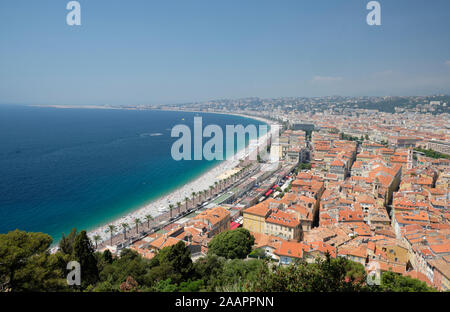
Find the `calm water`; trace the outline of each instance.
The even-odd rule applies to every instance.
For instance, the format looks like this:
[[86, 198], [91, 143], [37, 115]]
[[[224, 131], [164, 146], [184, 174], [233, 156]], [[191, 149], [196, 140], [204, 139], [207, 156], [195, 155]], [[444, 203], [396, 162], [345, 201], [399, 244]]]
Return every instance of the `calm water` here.
[[[178, 138], [170, 138], [170, 130], [174, 125], [182, 123], [193, 128], [194, 113], [175, 112], [86, 109], [65, 109], [18, 106], [0, 106], [0, 234], [16, 229], [48, 233], [56, 240], [60, 238], [62, 232], [69, 232], [71, 228], [89, 229], [114, 219], [145, 204], [173, 190], [205, 172], [218, 163], [205, 161], [174, 161], [170, 155], [171, 144]], [[203, 125], [216, 124], [224, 128], [226, 124], [261, 124], [260, 122], [240, 117], [202, 113]]]

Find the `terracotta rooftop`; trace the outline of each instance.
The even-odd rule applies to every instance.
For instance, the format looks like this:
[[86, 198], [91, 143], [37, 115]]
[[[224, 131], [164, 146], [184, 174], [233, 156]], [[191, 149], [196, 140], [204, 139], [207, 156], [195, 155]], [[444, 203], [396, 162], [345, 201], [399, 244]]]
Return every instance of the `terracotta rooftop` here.
[[299, 226], [300, 222], [291, 214], [283, 211], [277, 210], [278, 211], [274, 211], [267, 217], [266, 222], [293, 228]]

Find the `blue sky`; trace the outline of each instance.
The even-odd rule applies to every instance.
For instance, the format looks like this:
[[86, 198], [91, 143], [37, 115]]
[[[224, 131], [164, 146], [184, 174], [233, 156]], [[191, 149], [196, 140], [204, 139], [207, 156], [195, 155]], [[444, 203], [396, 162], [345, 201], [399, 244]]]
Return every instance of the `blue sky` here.
[[80, 0], [82, 25], [70, 27], [66, 23], [66, 0], [0, 0], [0, 103], [109, 105], [176, 103], [220, 98], [342, 95], [418, 95], [450, 93], [450, 0], [381, 0], [382, 26], [367, 26], [366, 21], [368, 0], [300, 1], [268, 0], [126, 0]]

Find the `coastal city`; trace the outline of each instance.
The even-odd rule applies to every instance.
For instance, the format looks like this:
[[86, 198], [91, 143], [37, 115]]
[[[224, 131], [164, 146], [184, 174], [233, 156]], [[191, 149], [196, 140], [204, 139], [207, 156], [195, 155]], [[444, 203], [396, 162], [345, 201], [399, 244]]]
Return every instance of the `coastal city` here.
[[102, 310], [136, 307], [161, 311], [289, 311], [310, 303], [322, 309], [348, 308], [361, 299], [361, 306], [398, 303], [398, 311], [407, 309], [406, 304], [448, 302], [450, 286], [450, 0], [347, 0], [219, 1], [77, 0], [54, 1], [0, 0], [0, 75], [0, 307], [27, 305], [50, 307], [84, 309], [98, 304]]
[[[369, 274], [374, 266], [381, 272], [392, 272], [417, 279], [440, 291], [448, 291], [450, 287], [450, 215], [448, 210], [450, 201], [450, 128], [447, 97], [429, 98], [410, 98], [404, 103], [417, 103], [413, 108], [395, 107], [389, 112], [359, 107], [359, 98], [352, 98], [323, 110], [301, 112], [292, 107], [292, 100], [264, 100], [256, 99], [230, 100], [160, 107], [156, 109], [241, 114], [279, 124], [283, 127], [276, 141], [268, 137], [271, 155], [276, 155], [281, 161], [274, 163], [262, 160], [252, 161], [244, 157], [233, 167], [222, 173], [208, 189], [195, 191], [182, 202], [171, 204], [165, 212], [119, 226], [109, 225], [109, 239], [101, 239], [99, 235], [92, 237], [99, 251], [109, 250], [118, 256], [123, 248], [130, 248], [145, 258], [152, 259], [161, 249], [183, 242], [189, 250], [193, 261], [207, 255], [209, 243], [217, 234], [242, 227], [248, 230], [255, 239], [252, 253], [262, 255], [280, 265], [294, 264], [299, 260], [314, 262], [317, 257], [342, 257], [363, 265]], [[327, 99], [310, 99], [309, 104], [331, 102]], [[264, 110], [249, 104], [255, 102], [266, 104]], [[148, 109], [142, 106], [129, 109]], [[230, 112], [230, 103], [235, 106]]]

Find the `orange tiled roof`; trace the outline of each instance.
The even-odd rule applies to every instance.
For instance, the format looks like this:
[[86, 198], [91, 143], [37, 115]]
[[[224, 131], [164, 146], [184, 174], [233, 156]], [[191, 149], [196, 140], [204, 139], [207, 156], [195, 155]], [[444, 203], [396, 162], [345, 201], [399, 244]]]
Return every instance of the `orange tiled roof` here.
[[429, 246], [432, 251], [436, 254], [445, 253], [450, 253], [450, 242], [448, 242], [444, 244], [435, 245], [431, 245]]
[[283, 211], [278, 210], [273, 212], [266, 218], [266, 223], [271, 223], [293, 228], [299, 226], [300, 222], [291, 214]]
[[266, 217], [270, 211], [268, 205], [267, 200], [253, 206], [246, 209], [242, 212], [264, 217]]
[[354, 247], [350, 246], [346, 246], [342, 248], [339, 248], [338, 254], [341, 255], [350, 255], [355, 256], [361, 258], [366, 258], [367, 254], [367, 248], [366, 248], [363, 246]]
[[199, 214], [192, 219], [195, 220], [206, 220], [211, 224], [213, 225], [221, 221], [230, 216], [230, 212], [224, 208], [219, 206], [219, 207], [212, 208], [204, 211]]
[[285, 241], [283, 243], [282, 241], [278, 249], [276, 249], [274, 253], [277, 255], [295, 258], [299, 258], [299, 259], [303, 258], [303, 252], [304, 244], [302, 243]]
[[[176, 238], [172, 237], [169, 237], [163, 236], [156, 239], [149, 244], [151, 246], [158, 249], [163, 249], [163, 248], [171, 246], [177, 244], [180, 240]], [[186, 244], [187, 246], [187, 242], [183, 242]]]

